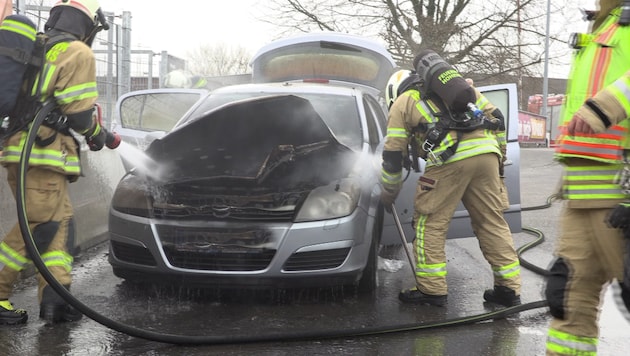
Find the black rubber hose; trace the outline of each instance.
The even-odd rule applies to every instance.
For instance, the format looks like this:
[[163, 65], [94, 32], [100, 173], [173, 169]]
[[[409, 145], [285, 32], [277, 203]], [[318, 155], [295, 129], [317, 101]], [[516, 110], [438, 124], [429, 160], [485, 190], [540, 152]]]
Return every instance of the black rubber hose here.
[[218, 337], [214, 336], [205, 336], [182, 335], [161, 333], [133, 327], [108, 318], [91, 309], [76, 298], [58, 282], [45, 265], [35, 245], [29, 226], [25, 204], [25, 185], [28, 163], [38, 130], [47, 115], [55, 108], [56, 104], [52, 101], [47, 101], [37, 113], [28, 133], [18, 168], [17, 190], [17, 210], [19, 223], [26, 249], [38, 271], [53, 289], [68, 303], [88, 317], [102, 325], [116, 331], [135, 337], [157, 342], [182, 345], [197, 345], [228, 344], [326, 339], [374, 335], [469, 324], [492, 319], [503, 318], [509, 315], [532, 309], [544, 307], [548, 304], [544, 300], [520, 305], [482, 314], [426, 323], [417, 323], [387, 326], [359, 327], [355, 329], [350, 329], [280, 333], [267, 335], [227, 336]]

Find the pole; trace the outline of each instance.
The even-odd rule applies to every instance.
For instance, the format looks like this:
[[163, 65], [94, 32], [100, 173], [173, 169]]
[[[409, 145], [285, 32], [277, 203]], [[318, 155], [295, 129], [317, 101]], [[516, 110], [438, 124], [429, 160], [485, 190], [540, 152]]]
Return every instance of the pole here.
[[551, 139], [552, 123], [549, 119], [547, 115], [548, 105], [548, 83], [549, 49], [549, 42], [550, 20], [550, 0], [547, 0], [546, 28], [545, 43], [545, 53], [544, 68], [543, 81], [542, 110], [541, 115], [544, 116], [547, 122], [548, 130], [548, 137], [547, 144], [549, 145]]
[[395, 224], [398, 230], [401, 241], [410, 265], [411, 271], [413, 275], [414, 281], [417, 284], [415, 276], [415, 268], [414, 257], [407, 244], [406, 234], [405, 233], [399, 218], [394, 203], [391, 206], [391, 212], [393, 216]]

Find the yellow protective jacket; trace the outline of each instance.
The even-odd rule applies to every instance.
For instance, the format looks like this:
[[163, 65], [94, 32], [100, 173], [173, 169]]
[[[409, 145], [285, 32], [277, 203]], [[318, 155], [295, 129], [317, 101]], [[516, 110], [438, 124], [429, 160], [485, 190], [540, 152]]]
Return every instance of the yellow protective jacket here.
[[[92, 122], [73, 122], [73, 114], [82, 113], [92, 110], [98, 96], [96, 80], [95, 58], [91, 49], [84, 42], [76, 41], [58, 43], [48, 50], [46, 54], [46, 60], [39, 78], [43, 78], [42, 95], [41, 102], [51, 97], [56, 101], [62, 114], [67, 115], [70, 128], [81, 128], [78, 133], [82, 134], [92, 127]], [[71, 181], [76, 180], [81, 173], [79, 157], [79, 145], [72, 135], [59, 134], [51, 128], [41, 125], [37, 135], [43, 140], [54, 138], [51, 143], [43, 147], [34, 144], [29, 161], [29, 165], [36, 166], [41, 166], [67, 175]], [[14, 164], [18, 163], [27, 135], [26, 130], [13, 135], [6, 140], [0, 161], [2, 165]], [[85, 121], [85, 114], [80, 121]], [[34, 92], [38, 84], [33, 88]]]
[[[562, 188], [563, 199], [569, 199], [569, 206], [576, 208], [604, 208], [611, 207], [627, 198], [616, 182], [617, 175], [622, 166], [624, 151], [628, 146], [626, 137], [628, 133], [628, 114], [630, 106], [628, 102], [628, 70], [630, 70], [630, 26], [619, 26], [617, 23], [621, 10], [617, 7], [608, 15], [591, 35], [591, 40], [576, 52], [570, 75], [560, 128], [561, 133], [556, 151], [556, 158], [566, 166]], [[577, 134], [570, 136], [566, 133], [566, 126], [575, 115], [579, 115], [598, 133], [594, 134]]]
[[[427, 158], [430, 153], [422, 149], [422, 145], [426, 138], [426, 132], [414, 132], [414, 128], [421, 124], [432, 125], [437, 122], [437, 118], [430, 113], [439, 107], [429, 100], [421, 100], [419, 90], [410, 89], [400, 95], [392, 105], [389, 111], [387, 134], [384, 145], [384, 152], [400, 152], [404, 155], [408, 153], [407, 148], [411, 140], [417, 140], [419, 152], [417, 156], [426, 159], [426, 168], [458, 161], [476, 155], [488, 153], [494, 153], [505, 160], [506, 144], [504, 128], [499, 132], [482, 128], [467, 132], [462, 135], [454, 154], [444, 162], [439, 161], [435, 162]], [[386, 190], [393, 191], [398, 191], [402, 183], [402, 170], [393, 172], [383, 167], [381, 177], [381, 183]], [[432, 149], [434, 156], [438, 156], [447, 149], [455, 144], [458, 139], [457, 131], [451, 130], [436, 147]], [[491, 113], [496, 109], [480, 92], [475, 89], [477, 99], [475, 103], [488, 117], [492, 117]]]

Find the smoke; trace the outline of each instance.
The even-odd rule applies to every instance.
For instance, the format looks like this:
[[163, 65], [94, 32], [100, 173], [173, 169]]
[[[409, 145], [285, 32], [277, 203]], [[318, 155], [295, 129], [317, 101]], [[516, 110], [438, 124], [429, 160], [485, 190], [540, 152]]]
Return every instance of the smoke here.
[[164, 163], [159, 163], [149, 157], [145, 152], [134, 146], [123, 141], [117, 149], [120, 156], [127, 171], [133, 171], [135, 174], [149, 178], [156, 181], [162, 181], [169, 171], [168, 165]]

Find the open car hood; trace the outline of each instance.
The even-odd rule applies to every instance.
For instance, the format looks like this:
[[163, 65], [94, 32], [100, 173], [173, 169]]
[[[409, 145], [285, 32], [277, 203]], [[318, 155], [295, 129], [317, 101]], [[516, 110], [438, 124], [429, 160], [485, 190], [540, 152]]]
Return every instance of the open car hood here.
[[292, 95], [278, 95], [243, 100], [224, 105], [178, 128], [150, 145], [146, 152], [159, 166], [165, 168], [160, 180], [165, 183], [177, 184], [194, 181], [211, 181], [214, 186], [261, 185], [287, 188], [307, 184], [316, 186], [347, 175], [352, 166], [352, 157], [357, 156], [354, 151], [339, 143], [308, 100]]

